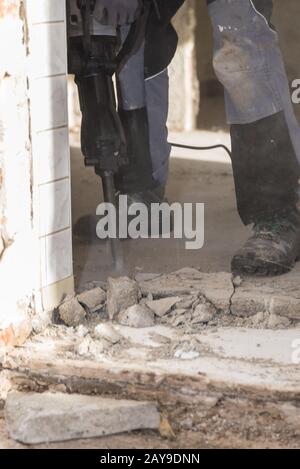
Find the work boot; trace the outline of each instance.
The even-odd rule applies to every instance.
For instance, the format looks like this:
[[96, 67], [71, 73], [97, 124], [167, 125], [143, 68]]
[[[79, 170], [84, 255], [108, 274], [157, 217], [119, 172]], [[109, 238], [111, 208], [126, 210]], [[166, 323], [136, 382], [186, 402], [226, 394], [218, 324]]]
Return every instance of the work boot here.
[[300, 251], [300, 213], [295, 209], [290, 209], [280, 213], [267, 217], [261, 219], [254, 224], [253, 234], [241, 250], [236, 253], [232, 260], [232, 272], [260, 276], [270, 276], [281, 275], [290, 271], [299, 259]]

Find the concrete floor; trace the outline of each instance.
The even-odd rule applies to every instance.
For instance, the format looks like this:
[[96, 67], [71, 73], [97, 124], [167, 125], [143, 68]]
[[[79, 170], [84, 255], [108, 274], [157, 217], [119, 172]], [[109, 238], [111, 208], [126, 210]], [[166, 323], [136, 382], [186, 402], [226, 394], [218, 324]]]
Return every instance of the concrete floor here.
[[[195, 267], [205, 272], [220, 271], [230, 271], [230, 262], [232, 254], [242, 245], [249, 233], [249, 229], [243, 226], [237, 214], [230, 159], [222, 149], [208, 152], [195, 152], [184, 150], [177, 150], [172, 153], [167, 196], [170, 201], [205, 203], [205, 245], [200, 251], [185, 250], [185, 240], [141, 240], [135, 241], [127, 240], [122, 242], [125, 260], [125, 274], [133, 274], [137, 272], [166, 273], [186, 266]], [[102, 200], [102, 191], [98, 178], [94, 175], [93, 170], [84, 166], [77, 133], [71, 136], [72, 192], [73, 221], [74, 229], [74, 268], [77, 289], [81, 290], [88, 282], [105, 279], [109, 275], [115, 273], [111, 264], [111, 259], [108, 243], [99, 240], [95, 233], [95, 223], [88, 229], [86, 223], [78, 222], [82, 216], [94, 214], [97, 206]], [[170, 140], [195, 145], [210, 145], [216, 143], [225, 143], [229, 145], [229, 134], [225, 131], [201, 131], [190, 134], [170, 134]]]

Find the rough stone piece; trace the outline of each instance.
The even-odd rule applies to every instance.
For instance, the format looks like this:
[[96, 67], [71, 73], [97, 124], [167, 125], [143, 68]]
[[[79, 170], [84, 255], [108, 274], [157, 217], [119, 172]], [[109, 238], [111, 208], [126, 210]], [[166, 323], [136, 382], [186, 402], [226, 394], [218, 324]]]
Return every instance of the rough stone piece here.
[[266, 314], [263, 312], [259, 312], [251, 318], [251, 321], [254, 326], [258, 326], [264, 323], [264, 322], [266, 318]]
[[284, 316], [290, 319], [300, 320], [300, 298], [292, 298], [285, 296], [280, 297], [278, 296], [273, 296], [269, 302], [268, 309], [270, 313], [275, 315]]
[[142, 328], [151, 327], [155, 325], [155, 316], [152, 310], [146, 306], [141, 304], [139, 306], [138, 304], [128, 308], [128, 309], [120, 313], [118, 317], [118, 320], [121, 325], [138, 328]]
[[271, 314], [268, 320], [267, 324], [268, 328], [273, 329], [283, 327], [287, 327], [291, 324], [289, 319], [285, 317], [281, 317], [275, 314]]
[[90, 438], [142, 429], [158, 429], [160, 424], [160, 417], [155, 404], [148, 402], [139, 402], [127, 400], [118, 400], [80, 395], [70, 395], [59, 393], [55, 394], [47, 393], [42, 394], [13, 392], [7, 398], [5, 409], [5, 417], [7, 428], [11, 438], [26, 444], [35, 444], [83, 438]]
[[195, 269], [185, 268], [167, 275], [163, 275], [150, 281], [142, 282], [141, 287], [144, 295], [152, 293], [155, 299], [170, 297], [188, 295], [201, 294], [219, 310], [229, 313], [231, 300], [234, 290], [231, 274], [222, 272], [216, 273], [204, 273]]
[[106, 293], [100, 288], [98, 287], [91, 290], [84, 292], [77, 296], [79, 303], [86, 307], [89, 311], [93, 312], [98, 309], [105, 303], [106, 299]]
[[216, 311], [214, 307], [210, 304], [205, 303], [201, 303], [196, 307], [192, 317], [192, 323], [204, 323], [202, 324], [208, 323], [214, 319], [216, 314]]
[[241, 286], [235, 289], [235, 292], [232, 298], [232, 313], [238, 316], [251, 316], [257, 313], [262, 312], [273, 314], [283, 317], [287, 317], [291, 320], [300, 320], [300, 305], [299, 278], [300, 266], [296, 265], [293, 271], [283, 276], [269, 277], [264, 278], [248, 277], [244, 278]]
[[68, 326], [75, 327], [79, 325], [84, 321], [86, 317], [86, 313], [84, 309], [80, 304], [77, 299], [78, 298], [74, 298], [65, 302], [59, 307], [58, 312], [59, 316], [64, 323]]
[[121, 277], [119, 278], [109, 278], [108, 281], [107, 304], [108, 313], [111, 320], [115, 319], [118, 314], [128, 308], [138, 303], [139, 297], [139, 288], [137, 283], [133, 280], [127, 277]]
[[118, 332], [112, 325], [107, 323], [97, 325], [94, 330], [94, 334], [97, 339], [104, 339], [113, 344], [115, 344], [121, 341], [122, 337], [122, 335], [118, 333]]
[[159, 300], [149, 301], [148, 300], [147, 305], [158, 317], [162, 317], [170, 312], [173, 306], [181, 300], [181, 298], [179, 297], [171, 297], [169, 298], [164, 298]]
[[266, 311], [265, 298], [263, 294], [262, 295], [259, 289], [255, 290], [241, 287], [242, 288], [237, 289], [235, 293], [232, 298], [231, 307], [231, 311], [233, 315], [240, 317], [249, 317], [254, 316], [258, 313], [264, 312]]

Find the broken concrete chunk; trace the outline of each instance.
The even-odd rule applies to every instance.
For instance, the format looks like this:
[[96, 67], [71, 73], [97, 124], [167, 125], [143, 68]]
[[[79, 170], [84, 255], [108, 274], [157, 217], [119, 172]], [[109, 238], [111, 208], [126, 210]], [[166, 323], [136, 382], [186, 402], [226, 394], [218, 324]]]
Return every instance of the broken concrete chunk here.
[[190, 309], [198, 299], [198, 296], [194, 295], [188, 295], [186, 296], [181, 298], [181, 300], [176, 304], [176, 308], [181, 309]]
[[77, 296], [77, 298], [80, 304], [87, 308], [90, 312], [92, 312], [96, 311], [102, 307], [106, 300], [106, 293], [100, 288], [98, 287], [91, 290], [84, 292]]
[[137, 304], [140, 296], [139, 288], [137, 283], [133, 280], [127, 277], [121, 277], [119, 278], [109, 278], [108, 281], [107, 304], [108, 313], [111, 320], [115, 319], [118, 314], [131, 306]]
[[148, 402], [138, 402], [130, 400], [118, 400], [92, 396], [43, 393], [45, 394], [12, 392], [7, 399], [5, 409], [5, 420], [10, 437], [25, 444], [34, 444], [55, 442], [76, 439], [91, 438], [144, 429], [159, 429], [160, 417], [155, 404]]
[[81, 356], [92, 356], [96, 358], [99, 356], [102, 356], [110, 347], [112, 345], [105, 340], [99, 341], [94, 341], [90, 336], [86, 336], [75, 348], [75, 353], [76, 353]]
[[232, 298], [231, 307], [231, 311], [233, 315], [240, 317], [250, 317], [255, 316], [257, 313], [266, 312], [265, 299], [264, 294], [260, 294], [260, 290], [243, 289], [242, 286], [239, 290], [238, 288]]
[[152, 310], [145, 305], [138, 304], [128, 308], [128, 309], [120, 313], [118, 317], [118, 322], [122, 325], [137, 328], [142, 328], [151, 327], [155, 325], [155, 316]]
[[195, 269], [188, 269], [186, 268], [171, 274], [159, 276], [159, 278], [148, 281], [141, 284], [142, 290], [144, 295], [152, 293], [155, 299], [178, 296], [201, 294], [218, 309], [228, 314], [230, 310], [231, 299], [234, 293], [234, 288], [232, 282], [232, 274], [222, 272], [209, 274], [200, 272]]
[[78, 301], [77, 298], [72, 298], [71, 300], [67, 301], [60, 305], [58, 312], [60, 318], [67, 326], [74, 327], [78, 326], [84, 321], [86, 317], [86, 313], [84, 309]]
[[203, 323], [204, 324], [208, 323], [214, 319], [216, 315], [216, 310], [214, 306], [210, 304], [204, 303], [200, 303], [195, 309], [192, 315], [192, 323], [194, 324], [199, 323], [199, 324]]
[[290, 326], [291, 322], [290, 321], [287, 317], [281, 317], [275, 314], [271, 314], [269, 318], [268, 317], [267, 327], [271, 329], [282, 328]]
[[104, 339], [113, 344], [117, 344], [118, 343], [122, 340], [122, 336], [112, 325], [107, 323], [97, 325], [94, 330], [94, 334], [95, 338], [100, 339]]
[[170, 312], [173, 306], [181, 300], [181, 298], [179, 297], [172, 297], [168, 298], [164, 298], [159, 300], [147, 301], [147, 305], [158, 317], [162, 317]]
[[266, 318], [266, 313], [262, 312], [260, 312], [258, 313], [252, 317], [251, 316], [251, 321], [254, 326], [259, 326], [264, 323], [264, 322]]
[[296, 298], [292, 298], [288, 296], [276, 297], [274, 296], [269, 300], [268, 309], [270, 313], [275, 315], [284, 316], [290, 319], [296, 320], [300, 320], [300, 299]]
[[177, 327], [185, 324], [190, 317], [189, 316], [187, 320], [187, 310], [183, 309], [176, 309], [173, 313], [170, 323], [172, 326]]

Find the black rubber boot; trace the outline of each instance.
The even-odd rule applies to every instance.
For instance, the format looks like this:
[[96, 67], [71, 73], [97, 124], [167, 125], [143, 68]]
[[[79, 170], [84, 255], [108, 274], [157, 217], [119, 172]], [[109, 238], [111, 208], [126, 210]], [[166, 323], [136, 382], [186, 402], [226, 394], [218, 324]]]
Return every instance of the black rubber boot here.
[[289, 272], [294, 266], [300, 255], [300, 213], [295, 209], [286, 211], [261, 219], [254, 224], [253, 234], [241, 250], [236, 253], [232, 261], [232, 271], [235, 273], [266, 276], [271, 275], [280, 275]]

